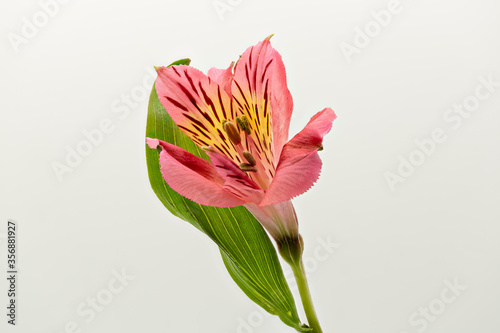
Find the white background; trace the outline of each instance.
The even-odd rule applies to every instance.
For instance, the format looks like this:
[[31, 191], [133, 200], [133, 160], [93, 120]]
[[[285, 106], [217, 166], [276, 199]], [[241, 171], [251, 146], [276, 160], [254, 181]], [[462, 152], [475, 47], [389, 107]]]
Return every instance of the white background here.
[[[389, 0], [285, 1], [220, 0], [231, 9], [219, 14], [212, 0], [186, 1], [72, 1], [62, 5], [45, 21], [38, 1], [0, 1], [1, 38], [0, 87], [1, 114], [0, 233], [5, 235], [8, 218], [19, 222], [19, 267], [18, 327], [6, 325], [7, 281], [0, 283], [1, 331], [30, 333], [171, 332], [263, 333], [293, 332], [276, 318], [263, 318], [258, 308], [238, 289], [225, 270], [215, 245], [190, 225], [171, 216], [150, 189], [145, 163], [144, 142], [147, 102], [142, 85], [146, 79], [149, 91], [153, 78], [149, 73], [154, 65], [165, 65], [180, 58], [191, 57], [193, 66], [205, 71], [212, 67], [225, 67], [247, 48], [273, 33], [272, 44], [282, 55], [295, 105], [291, 133], [299, 131], [313, 114], [330, 105], [339, 116], [324, 143], [322, 177], [313, 189], [295, 200], [310, 266], [309, 278], [318, 314], [325, 333], [400, 333], [404, 332], [493, 333], [500, 332], [500, 258], [499, 157], [500, 86], [460, 123], [443, 119], [454, 105], [472, 101], [481, 76], [500, 83], [500, 3], [494, 0], [401, 0], [396, 14], [378, 32], [372, 13], [388, 8]], [[64, 164], [69, 149], [77, 149], [86, 139], [82, 132], [96, 129], [103, 119], [110, 119], [113, 128], [91, 152], [59, 180], [53, 169], [54, 162]], [[89, 310], [88, 299], [105, 294], [114, 272], [123, 270], [134, 279], [92, 318], [76, 314], [79, 307]], [[387, 171], [397, 175], [401, 157], [423, 162], [394, 185], [393, 192], [386, 179]], [[441, 128], [447, 138], [429, 155], [423, 155], [414, 141], [430, 139], [435, 128]], [[356, 30], [370, 27], [372, 37], [350, 57], [345, 56], [340, 46], [355, 45]], [[329, 238], [337, 247], [328, 255], [314, 250]], [[39, 20], [37, 31], [23, 35], [22, 27], [35, 18]], [[0, 236], [1, 270], [5, 271], [6, 241]], [[467, 287], [454, 295], [445, 281]], [[432, 321], [419, 315], [420, 308], [431, 308]], [[15, 35], [25, 40], [15, 48], [10, 40]], [[122, 99], [132, 95], [129, 107]]]

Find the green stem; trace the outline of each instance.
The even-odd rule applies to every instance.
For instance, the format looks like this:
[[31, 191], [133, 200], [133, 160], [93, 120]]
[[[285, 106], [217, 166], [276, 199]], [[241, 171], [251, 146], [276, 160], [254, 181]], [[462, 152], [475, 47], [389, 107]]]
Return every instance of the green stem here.
[[313, 329], [312, 333], [323, 333], [321, 328], [315, 311], [310, 292], [305, 271], [302, 256], [300, 258], [300, 262], [292, 264], [291, 265], [293, 271], [296, 279], [304, 310], [308, 321], [309, 327]]

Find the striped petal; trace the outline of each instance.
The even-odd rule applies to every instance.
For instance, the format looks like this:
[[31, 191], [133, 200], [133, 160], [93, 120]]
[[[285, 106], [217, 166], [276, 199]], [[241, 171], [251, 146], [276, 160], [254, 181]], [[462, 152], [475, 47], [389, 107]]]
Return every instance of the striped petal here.
[[249, 129], [249, 133], [248, 137], [252, 140], [245, 140], [243, 144], [245, 149], [252, 152], [264, 165], [265, 169], [261, 176], [266, 178], [269, 184], [275, 171], [275, 163], [274, 150], [272, 142], [273, 129], [271, 122], [271, 94], [274, 94], [272, 81], [274, 74], [275, 51], [270, 45], [269, 38], [245, 51], [236, 64], [234, 71], [234, 78], [231, 89], [234, 107], [247, 118]]
[[235, 196], [223, 188], [224, 180], [209, 161], [205, 160], [190, 153], [183, 149], [169, 143], [155, 139], [147, 138], [147, 142], [150, 148], [155, 149], [161, 146], [160, 159], [161, 172], [165, 180], [170, 187], [181, 195], [193, 201], [203, 205], [222, 207], [231, 207], [243, 205], [245, 202]]
[[260, 203], [264, 195], [264, 191], [253, 181], [249, 178], [247, 174], [241, 170], [239, 168], [235, 163], [225, 156], [212, 148], [205, 149], [205, 151], [209, 156], [215, 168], [225, 181], [222, 188], [244, 201], [248, 203]]
[[174, 121], [181, 129], [185, 133], [199, 146], [212, 146], [236, 162], [241, 163], [241, 158], [228, 138], [222, 124], [224, 120], [233, 120], [236, 116], [236, 112], [232, 107], [230, 98], [221, 86], [200, 71], [188, 66], [181, 65], [177, 66], [163, 67], [157, 69], [158, 77], [156, 81], [156, 88], [160, 101]]
[[231, 86], [233, 79], [233, 75], [232, 70], [234, 65], [233, 61], [227, 69], [221, 69], [213, 68], [209, 69], [208, 73], [208, 77], [215, 81], [219, 86], [223, 88], [230, 97], [231, 95]]
[[272, 205], [289, 200], [307, 191], [315, 182], [318, 178], [322, 167], [322, 163], [317, 151], [322, 148], [323, 137], [331, 130], [333, 120], [337, 117], [331, 108], [327, 108], [313, 116], [305, 128], [291, 139], [283, 148], [275, 176], [260, 206]]
[[272, 77], [271, 102], [271, 110], [273, 133], [273, 142], [275, 158], [278, 159], [284, 145], [288, 140], [289, 126], [292, 114], [293, 106], [293, 99], [287, 85], [285, 68], [281, 56], [274, 48], [271, 56], [273, 60]]

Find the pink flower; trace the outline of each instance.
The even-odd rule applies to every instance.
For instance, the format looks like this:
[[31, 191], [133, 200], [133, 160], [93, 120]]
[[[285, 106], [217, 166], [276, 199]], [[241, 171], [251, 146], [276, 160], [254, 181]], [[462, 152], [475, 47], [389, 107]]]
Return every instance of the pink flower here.
[[197, 145], [203, 148], [210, 158], [211, 162], [196, 156], [172, 144], [148, 137], [147, 142], [150, 148], [161, 147], [160, 160], [162, 174], [165, 180], [176, 192], [202, 205], [228, 207], [244, 205], [268, 231], [277, 240], [298, 236], [298, 223], [291, 199], [307, 191], [319, 177], [322, 164], [317, 151], [322, 149], [323, 136], [329, 132], [336, 115], [330, 108], [326, 108], [312, 117], [304, 129], [288, 141], [288, 131], [293, 105], [291, 95], [287, 87], [285, 70], [280, 54], [272, 48], [269, 38], [247, 49], [233, 68], [233, 62], [226, 70], [211, 68], [206, 75], [194, 68], [183, 65], [157, 68], [156, 90], [162, 104], [173, 120]]

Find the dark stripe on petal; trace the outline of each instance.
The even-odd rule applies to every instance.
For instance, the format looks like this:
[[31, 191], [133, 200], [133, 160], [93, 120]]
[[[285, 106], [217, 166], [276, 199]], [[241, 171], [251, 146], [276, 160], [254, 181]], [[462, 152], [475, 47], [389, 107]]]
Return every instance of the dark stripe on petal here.
[[245, 110], [247, 111], [248, 117], [250, 120], [254, 120], [253, 119], [251, 115], [252, 113], [250, 109], [248, 104], [244, 104]]
[[209, 146], [209, 144], [203, 140], [199, 138], [193, 138], [193, 141], [197, 142], [196, 141], [199, 143], [199, 146]]
[[222, 149], [218, 147], [216, 148], [219, 148], [220, 151], [222, 152], [222, 151], [226, 153], [226, 156], [231, 157], [232, 157], [231, 153], [229, 151], [226, 147], [222, 146], [221, 145]]
[[[244, 109], [242, 105], [238, 100], [239, 99], [233, 98], [234, 100], [238, 105], [243, 112], [243, 108]], [[233, 116], [234, 118], [234, 115]]]
[[262, 155], [262, 150], [260, 149], [259, 148], [257, 145], [254, 145], [254, 146], [257, 151], [260, 157], [261, 153]]
[[195, 124], [202, 128], [207, 132], [209, 132], [209, 131], [203, 123], [189, 115], [190, 114], [183, 113], [185, 117], [189, 119], [193, 124], [193, 125]]
[[193, 91], [197, 93], [197, 90], [194, 84], [192, 79], [189, 75], [187, 71], [187, 68], [184, 73], [190, 84]]
[[225, 185], [225, 187], [229, 188], [233, 194], [234, 194], [240, 197], [240, 198], [245, 197], [244, 194], [233, 186], [229, 185]]
[[168, 96], [164, 96], [165, 98], [177, 107], [183, 110], [184, 111], [189, 111], [185, 106], [176, 100], [171, 98]]
[[197, 126], [194, 124], [193, 123], [193, 127], [195, 127], [200, 133], [201, 134], [205, 137], [210, 141], [211, 141], [210, 135], [209, 137], [206, 132], [202, 130]]
[[178, 126], [178, 127], [185, 131], [186, 131], [196, 136], [199, 136], [199, 134], [181, 125]]
[[177, 71], [176, 66], [173, 66], [171, 67], [176, 74], [180, 77], [181, 77], [180, 73]]
[[[233, 81], [236, 85], [239, 90], [241, 95], [244, 100], [246, 105], [250, 105], [246, 99], [246, 98], [241, 87], [240, 86], [237, 81]], [[249, 117], [251, 118], [250, 114]], [[239, 105], [239, 102], [238, 103]], [[240, 105], [241, 107], [241, 104]]]
[[253, 74], [254, 74], [253, 80], [254, 82], [254, 89], [257, 90], [257, 70], [255, 70]]
[[[224, 118], [225, 119], [227, 119], [227, 116], [226, 111], [223, 104], [221, 96], [220, 86], [217, 86], [218, 92], [219, 103], [221, 107]], [[220, 121], [218, 117], [219, 123]]]
[[250, 67], [251, 69], [252, 62], [252, 58], [253, 50], [254, 46], [252, 46], [249, 53], [249, 61]]
[[217, 129], [217, 131], [219, 135], [219, 136], [224, 142], [226, 140], [225, 136], [223, 134], [220, 130], [221, 129]]
[[210, 116], [210, 115], [205, 112], [202, 112], [202, 114], [207, 121], [209, 121], [209, 122], [213, 127], [215, 126], [214, 122]]
[[[220, 121], [220, 120], [216, 111], [216, 109], [214, 105], [212, 100], [208, 96], [202, 86], [201, 81], [199, 84], [199, 87], [202, 93], [206, 103], [211, 107], [212, 111], [212, 112], [216, 117], [218, 121], [219, 123]], [[213, 125], [211, 126], [214, 126], [214, 124], [211, 118], [210, 119], [206, 119]], [[206, 118], [206, 116], [204, 117]]]
[[252, 88], [252, 86], [250, 82], [249, 74], [249, 70], [247, 64], [245, 64], [245, 74], [247, 81], [249, 90], [252, 91], [256, 88]]
[[260, 141], [261, 140], [256, 140], [256, 142], [260, 148], [262, 152], [264, 150]]
[[261, 81], [262, 83], [264, 82], [264, 78], [268, 68], [273, 61], [275, 59], [271, 59], [266, 65], [264, 69], [261, 77]]
[[267, 116], [268, 110], [268, 88], [269, 78], [266, 82], [264, 92], [264, 110], [263, 115], [266, 119]]
[[198, 106], [195, 99], [192, 95], [182, 84], [178, 83], [179, 88], [183, 91], [186, 96], [196, 108], [200, 113], [202, 112]]
[[257, 104], [255, 102], [254, 107], [255, 113], [258, 125], [260, 126], [261, 123], [260, 120], [259, 112]]
[[231, 170], [229, 168], [223, 165], [216, 165], [214, 166], [222, 169], [229, 170]]

